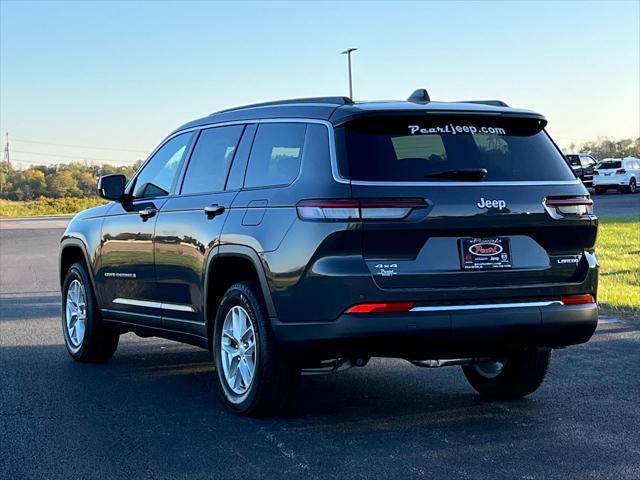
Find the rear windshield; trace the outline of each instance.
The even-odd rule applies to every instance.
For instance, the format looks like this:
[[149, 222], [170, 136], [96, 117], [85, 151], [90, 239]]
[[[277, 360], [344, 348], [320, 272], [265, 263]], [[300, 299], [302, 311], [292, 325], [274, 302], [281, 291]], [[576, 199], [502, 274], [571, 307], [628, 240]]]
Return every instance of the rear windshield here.
[[568, 155], [566, 156], [570, 164], [574, 166], [581, 166], [580, 159], [578, 155]]
[[562, 155], [542, 129], [542, 124], [536, 119], [514, 119], [483, 116], [455, 116], [436, 115], [417, 117], [379, 117], [356, 120], [336, 129], [336, 137], [340, 175], [353, 180], [376, 181], [448, 181], [461, 179], [460, 171], [487, 170], [482, 179], [471, 177], [465, 180], [480, 181], [551, 181], [574, 180], [575, 176]]
[[600, 169], [617, 169], [621, 168], [621, 161], [604, 161], [599, 164], [597, 168]]

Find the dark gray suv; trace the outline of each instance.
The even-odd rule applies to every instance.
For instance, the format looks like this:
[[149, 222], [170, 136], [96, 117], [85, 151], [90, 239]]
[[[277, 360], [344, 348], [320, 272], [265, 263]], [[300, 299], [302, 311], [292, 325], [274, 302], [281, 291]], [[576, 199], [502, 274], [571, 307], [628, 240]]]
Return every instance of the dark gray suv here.
[[186, 124], [167, 136], [128, 183], [119, 174], [100, 178], [99, 191], [111, 203], [81, 212], [71, 221], [61, 241], [60, 275], [63, 297], [63, 330], [68, 352], [78, 361], [106, 361], [114, 354], [121, 333], [164, 337], [212, 350], [221, 398], [236, 412], [255, 415], [281, 411], [293, 397], [299, 374], [326, 372], [365, 365], [371, 356], [399, 357], [421, 367], [460, 365], [473, 388], [492, 398], [517, 398], [534, 392], [544, 379], [553, 349], [588, 341], [597, 325], [596, 295], [598, 266], [594, 253], [597, 225], [589, 195], [545, 130], [546, 119], [533, 111], [509, 108], [500, 101], [434, 103], [420, 90], [407, 101], [359, 103], [343, 97], [283, 101], [231, 109]]

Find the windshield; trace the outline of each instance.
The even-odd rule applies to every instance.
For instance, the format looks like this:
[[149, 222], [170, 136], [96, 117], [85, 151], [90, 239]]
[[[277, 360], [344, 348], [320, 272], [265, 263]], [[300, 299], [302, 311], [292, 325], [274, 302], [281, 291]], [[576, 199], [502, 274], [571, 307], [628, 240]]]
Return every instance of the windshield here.
[[604, 161], [599, 164], [597, 168], [600, 169], [617, 169], [621, 168], [621, 161]]
[[562, 155], [542, 129], [542, 124], [536, 119], [521, 119], [486, 116], [470, 116], [424, 115], [419, 117], [391, 116], [356, 120], [336, 129], [339, 170], [342, 176], [353, 180], [376, 181], [551, 181], [574, 180], [575, 176]]

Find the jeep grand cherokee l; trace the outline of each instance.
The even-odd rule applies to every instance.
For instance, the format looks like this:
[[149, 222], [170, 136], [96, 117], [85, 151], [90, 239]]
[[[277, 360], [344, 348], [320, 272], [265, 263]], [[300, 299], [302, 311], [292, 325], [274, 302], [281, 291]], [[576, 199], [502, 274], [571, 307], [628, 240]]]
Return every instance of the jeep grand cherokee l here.
[[236, 412], [254, 415], [281, 411], [292, 398], [299, 375], [365, 365], [371, 356], [398, 357], [422, 367], [460, 365], [473, 388], [492, 398], [517, 398], [534, 392], [543, 381], [553, 349], [588, 341], [597, 325], [596, 291], [598, 267], [594, 253], [597, 225], [589, 195], [544, 129], [547, 122], [539, 113], [508, 107], [501, 102], [434, 102], [419, 91], [407, 101], [362, 103], [339, 97], [284, 101], [232, 109], [190, 122], [174, 131], [164, 140], [127, 184], [121, 175], [102, 176], [98, 191], [113, 202], [81, 212], [71, 221], [61, 241], [60, 262], [64, 337], [69, 354], [78, 361], [104, 362], [115, 353], [121, 333], [164, 337], [212, 350], [217, 384], [225, 403]]

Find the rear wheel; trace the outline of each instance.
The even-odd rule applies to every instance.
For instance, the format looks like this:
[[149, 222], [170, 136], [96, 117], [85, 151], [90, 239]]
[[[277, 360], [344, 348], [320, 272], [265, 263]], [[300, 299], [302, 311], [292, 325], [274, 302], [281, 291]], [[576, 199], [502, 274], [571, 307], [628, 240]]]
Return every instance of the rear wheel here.
[[213, 340], [213, 351], [219, 390], [227, 406], [236, 413], [253, 416], [279, 413], [286, 409], [294, 395], [300, 373], [299, 369], [287, 362], [278, 347], [269, 326], [260, 291], [253, 283], [236, 283], [228, 289], [221, 302], [216, 316]]
[[529, 395], [539, 388], [543, 381], [549, 366], [551, 357], [551, 349], [531, 349], [500, 359], [495, 359], [470, 365], [463, 366], [463, 371], [470, 384], [481, 394], [491, 398], [500, 399], [514, 399]]
[[637, 188], [637, 183], [635, 178], [631, 178], [629, 184], [625, 189], [625, 192], [628, 193], [635, 193], [635, 192]]
[[606, 189], [605, 189], [601, 187], [595, 187], [594, 189], [596, 194], [600, 195], [605, 193]]
[[68, 352], [75, 360], [83, 362], [104, 362], [111, 358], [117, 348], [120, 335], [105, 325], [96, 304], [94, 294], [87, 270], [83, 263], [77, 262], [72, 265], [66, 274], [63, 286], [62, 324], [65, 343]]

